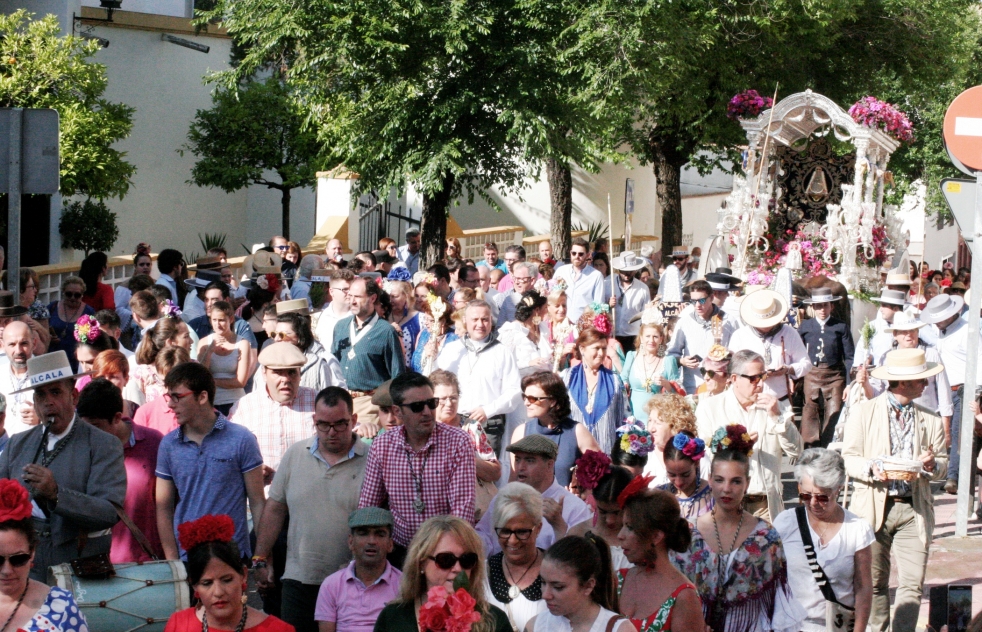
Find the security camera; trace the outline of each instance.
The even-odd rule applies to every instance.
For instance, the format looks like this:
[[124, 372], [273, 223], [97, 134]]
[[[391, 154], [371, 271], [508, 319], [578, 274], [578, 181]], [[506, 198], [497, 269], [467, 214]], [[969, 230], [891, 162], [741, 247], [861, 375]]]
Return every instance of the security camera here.
[[83, 33], [79, 35], [82, 38], [95, 41], [103, 48], [109, 47], [110, 43], [108, 39], [101, 37], [88, 33]]
[[164, 33], [161, 37], [162, 41], [164, 41], [207, 54], [210, 50], [209, 46], [205, 45]]

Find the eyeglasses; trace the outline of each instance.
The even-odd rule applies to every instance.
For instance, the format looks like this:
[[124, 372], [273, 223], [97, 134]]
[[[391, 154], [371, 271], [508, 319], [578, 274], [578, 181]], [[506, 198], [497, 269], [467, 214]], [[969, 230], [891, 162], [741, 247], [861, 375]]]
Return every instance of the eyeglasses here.
[[521, 282], [530, 282], [532, 277], [528, 276], [520, 277], [514, 276], [512, 280], [516, 283]]
[[523, 394], [523, 399], [527, 402], [531, 404], [535, 404], [543, 400], [552, 399], [551, 397], [547, 396], [543, 396], [541, 397], [527, 394]]
[[570, 251], [570, 257], [575, 257], [577, 258], [586, 257], [587, 252], [576, 252]]
[[695, 299], [691, 299], [690, 301], [693, 305], [700, 306], [704, 305], [708, 300], [709, 302], [709, 297], [703, 297], [705, 298]]
[[35, 289], [38, 287], [35, 284], [31, 283], [26, 285], [25, 284], [24, 290]]
[[518, 540], [523, 542], [528, 540], [532, 533], [532, 529], [523, 529], [513, 530], [505, 528], [496, 528], [495, 531], [500, 539], [507, 540], [514, 535]]
[[73, 299], [77, 299], [82, 297], [84, 295], [80, 292], [63, 292], [63, 296], [66, 298]]
[[322, 432], [328, 432], [333, 431], [339, 433], [343, 432], [351, 421], [350, 417], [349, 419], [345, 419], [335, 422], [315, 421], [315, 427]]
[[814, 500], [818, 504], [823, 505], [828, 504], [830, 500], [830, 496], [825, 494], [815, 494], [804, 492], [799, 492], [799, 499], [802, 504], [807, 504]]
[[275, 248], [278, 250], [284, 250], [282, 251], [288, 250], [289, 246], [287, 245], [277, 245]]
[[332, 291], [336, 291], [340, 292], [344, 295], [348, 295], [349, 293], [349, 288], [333, 287], [328, 288]]
[[479, 559], [477, 554], [473, 552], [469, 552], [464, 554], [459, 557], [449, 552], [444, 552], [428, 558], [436, 563], [439, 568], [443, 570], [451, 570], [458, 562], [463, 570], [469, 570], [475, 566]]
[[0, 569], [9, 560], [12, 567], [23, 567], [31, 560], [31, 553], [23, 553], [21, 554], [17, 554], [6, 557], [4, 556], [0, 556]]
[[762, 380], [766, 379], [767, 373], [756, 374], [758, 375], [752, 375], [740, 374], [740, 376], [748, 380], [752, 384], [756, 384]]
[[[712, 379], [717, 375], [717, 371], [701, 368], [700, 371], [703, 376]], [[720, 373], [721, 376], [726, 374]]]
[[173, 400], [177, 400], [179, 401], [185, 398], [194, 394], [193, 390], [183, 393], [178, 393], [168, 392], [163, 394], [162, 396], [165, 401], [169, 403]]
[[295, 334], [288, 333], [282, 332], [275, 332], [269, 336], [275, 340], [284, 340], [288, 341], [292, 340], [296, 338]]
[[415, 402], [400, 404], [400, 407], [408, 408], [414, 413], [421, 413], [425, 407], [432, 411], [435, 410], [439, 403], [438, 398], [432, 398]]

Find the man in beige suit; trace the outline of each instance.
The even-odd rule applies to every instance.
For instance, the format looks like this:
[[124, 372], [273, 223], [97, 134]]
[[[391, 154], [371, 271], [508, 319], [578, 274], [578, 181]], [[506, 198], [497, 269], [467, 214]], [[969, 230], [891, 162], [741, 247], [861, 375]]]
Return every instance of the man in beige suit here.
[[794, 459], [801, 454], [801, 437], [793, 421], [793, 412], [787, 401], [779, 401], [774, 395], [763, 392], [763, 383], [767, 376], [763, 357], [751, 350], [740, 350], [733, 354], [728, 367], [730, 386], [722, 393], [700, 400], [696, 412], [698, 434], [708, 445], [716, 429], [731, 424], [743, 424], [757, 443], [751, 459], [749, 487], [745, 496], [745, 510], [770, 522], [784, 510], [782, 495], [781, 468], [783, 453]]
[[[891, 628], [889, 585], [891, 548], [897, 559], [898, 582], [893, 617], [892, 632], [914, 632], [918, 616], [928, 555], [934, 524], [934, 510], [929, 481], [945, 480], [947, 459], [944, 429], [940, 417], [914, 403], [928, 383], [928, 378], [941, 372], [943, 365], [927, 361], [923, 349], [913, 348], [888, 352], [884, 365], [871, 372], [873, 377], [889, 382], [887, 391], [853, 409], [845, 429], [843, 452], [847, 472], [856, 484], [849, 509], [870, 522], [876, 534], [873, 550], [873, 600], [870, 624], [873, 632], [885, 632]], [[917, 472], [913, 480], [898, 480], [895, 473], [905, 469]]]

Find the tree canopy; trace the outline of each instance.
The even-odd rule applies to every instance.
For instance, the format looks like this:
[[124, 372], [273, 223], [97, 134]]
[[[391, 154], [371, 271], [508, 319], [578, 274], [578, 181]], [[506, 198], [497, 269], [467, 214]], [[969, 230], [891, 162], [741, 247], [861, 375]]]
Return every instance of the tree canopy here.
[[97, 42], [61, 34], [58, 20], [52, 15], [35, 21], [27, 11], [19, 10], [7, 15], [0, 15], [0, 107], [51, 108], [59, 112], [60, 136], [60, 186], [63, 196], [82, 194], [96, 198], [123, 197], [132, 183], [135, 167], [125, 159], [125, 153], [112, 146], [130, 134], [134, 108], [124, 104], [110, 102], [102, 97], [107, 85], [105, 66], [88, 61], [100, 49]]

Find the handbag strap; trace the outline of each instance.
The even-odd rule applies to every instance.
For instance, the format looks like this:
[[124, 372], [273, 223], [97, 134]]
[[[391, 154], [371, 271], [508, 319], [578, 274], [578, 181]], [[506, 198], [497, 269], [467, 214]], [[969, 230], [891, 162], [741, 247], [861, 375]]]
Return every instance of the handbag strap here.
[[614, 628], [618, 621], [623, 620], [624, 617], [618, 614], [613, 615], [608, 621], [606, 628], [606, 632], [613, 632]]
[[835, 603], [839, 603], [832, 589], [831, 584], [824, 571], [818, 563], [817, 556], [811, 535], [810, 528], [807, 519], [805, 506], [799, 505], [795, 510], [797, 520], [807, 560], [813, 576], [821, 591], [825, 600]]
[[159, 560], [158, 556], [154, 553], [151, 544], [144, 534], [128, 515], [123, 511], [122, 507], [115, 503], [111, 503], [120, 519], [128, 529], [137, 541], [143, 550], [155, 561]]

